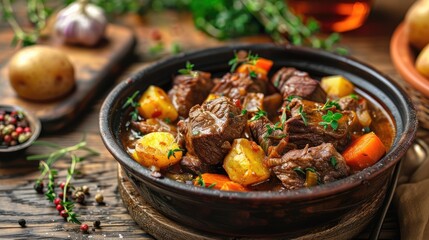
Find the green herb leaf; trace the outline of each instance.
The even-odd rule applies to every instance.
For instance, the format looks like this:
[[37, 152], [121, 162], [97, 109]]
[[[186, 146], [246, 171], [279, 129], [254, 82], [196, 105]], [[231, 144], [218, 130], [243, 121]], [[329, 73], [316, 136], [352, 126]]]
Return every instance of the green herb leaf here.
[[192, 75], [190, 76], [195, 77], [199, 74], [197, 73], [199, 72], [193, 71], [194, 64], [192, 64], [188, 61], [187, 61], [184, 69], [180, 69], [177, 71], [181, 74], [186, 75]]
[[175, 152], [180, 152], [178, 151], [184, 152], [185, 150], [180, 148], [176, 148], [174, 149], [170, 149], [168, 152], [167, 156], [168, 160], [172, 155], [175, 159]]
[[307, 113], [303, 112], [303, 108], [302, 104], [299, 108], [298, 113], [301, 117], [303, 121], [305, 126], [309, 125], [308, 124], [308, 121], [306, 115], [306, 114]]
[[325, 126], [324, 127], [326, 130], [329, 125], [333, 130], [337, 130], [339, 125], [338, 122], [342, 117], [343, 116], [342, 114], [337, 112], [335, 113], [334, 113], [330, 110], [328, 110], [327, 114], [326, 114], [322, 116], [323, 122], [319, 122], [319, 125]]
[[248, 111], [246, 109], [242, 109], [241, 112], [242, 116], [243, 115], [247, 114]]
[[330, 162], [331, 164], [334, 168], [335, 169], [339, 168], [337, 166], [338, 162], [336, 158], [333, 156], [330, 157]]
[[296, 172], [296, 173], [302, 177], [305, 177], [306, 175], [305, 171], [300, 167], [296, 167], [292, 169]]
[[355, 100], [359, 100], [359, 96], [356, 94], [353, 93], [349, 95], [349, 97]]
[[331, 100], [327, 99], [327, 100], [323, 106], [322, 106], [321, 110], [325, 110], [333, 108], [335, 108], [339, 110], [341, 110], [341, 106], [339, 104], [337, 100]]
[[257, 73], [253, 71], [250, 71], [249, 74], [250, 78], [255, 79], [258, 77]]
[[258, 110], [255, 114], [250, 120], [250, 121], [254, 121], [258, 120], [264, 116], [267, 116], [267, 112], [264, 111], [258, 108]]

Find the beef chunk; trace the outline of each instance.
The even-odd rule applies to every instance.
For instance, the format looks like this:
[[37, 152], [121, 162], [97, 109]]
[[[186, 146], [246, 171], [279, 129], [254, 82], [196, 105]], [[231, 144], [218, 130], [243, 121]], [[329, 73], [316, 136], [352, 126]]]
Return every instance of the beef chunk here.
[[324, 121], [322, 118], [323, 115], [327, 114], [327, 110], [322, 109], [322, 104], [294, 98], [288, 106], [291, 110], [291, 116], [285, 123], [285, 131], [289, 138], [289, 141], [295, 144], [299, 148], [303, 148], [308, 144], [312, 147], [317, 146], [323, 143], [332, 143], [338, 151], [342, 151], [348, 145], [349, 141], [350, 124], [354, 121], [354, 116], [353, 112], [347, 111], [340, 111], [333, 109], [329, 111], [338, 112], [342, 113], [342, 118], [338, 122], [338, 128], [335, 130], [329, 125], [325, 127], [319, 123]]
[[318, 182], [322, 184], [334, 181], [345, 177], [350, 174], [350, 170], [341, 154], [337, 152], [334, 146], [330, 143], [324, 143], [315, 147], [309, 147], [307, 146], [303, 149], [298, 149], [289, 151], [280, 158], [269, 158], [265, 159], [265, 164], [272, 169], [275, 175], [279, 178], [286, 189], [297, 189], [305, 187], [305, 177], [304, 173], [310, 169], [315, 171], [318, 176]]
[[177, 130], [175, 126], [167, 123], [160, 119], [155, 118], [151, 118], [144, 121], [136, 122], [131, 122], [131, 124], [132, 128], [138, 131], [143, 134], [147, 134], [153, 132], [167, 132], [172, 133], [175, 137], [177, 134]]
[[218, 95], [228, 97], [232, 99], [238, 99], [243, 102], [244, 98], [246, 97], [247, 93], [253, 92], [266, 93], [266, 80], [258, 77], [254, 78], [250, 77], [249, 74], [241, 73], [228, 73], [222, 77], [219, 81], [217, 81], [211, 92]]
[[241, 136], [247, 120], [247, 116], [241, 114], [241, 109], [231, 102], [230, 98], [220, 97], [201, 105], [197, 105], [191, 108], [188, 118], [180, 123], [179, 131], [184, 136], [188, 153], [199, 158], [202, 162], [213, 165], [221, 163], [226, 155], [229, 151], [233, 140]]
[[305, 72], [299, 71], [294, 68], [289, 68], [283, 67], [274, 74], [271, 80], [274, 86], [278, 89], [285, 99], [290, 96], [298, 96], [304, 99], [324, 103], [327, 96], [325, 92], [321, 87], [319, 81], [313, 79]]
[[[263, 116], [256, 120], [251, 120], [247, 123], [251, 131], [253, 137], [256, 141], [262, 148], [265, 152], [266, 154], [268, 151], [270, 146], [275, 146], [279, 143], [282, 138], [286, 136], [283, 132], [283, 130], [278, 129], [274, 130], [276, 127], [274, 123], [273, 125], [270, 120], [267, 117]], [[273, 130], [269, 130], [269, 128], [273, 129]], [[280, 125], [276, 126], [280, 127]]]
[[173, 82], [174, 83], [173, 87], [168, 94], [174, 106], [178, 111], [179, 115], [185, 118], [188, 117], [188, 114], [191, 107], [197, 104], [201, 104], [207, 97], [214, 84], [211, 79], [211, 74], [206, 72], [196, 71], [194, 75], [180, 75], [176, 76]]
[[243, 105], [243, 109], [246, 109], [248, 112], [253, 113], [257, 112], [259, 109], [263, 109], [264, 98], [264, 94], [260, 93], [248, 93], [244, 99]]
[[196, 175], [203, 173], [210, 172], [212, 172], [212, 165], [207, 164], [201, 161], [199, 158], [195, 156], [190, 154], [186, 154], [182, 159], [180, 162], [181, 167], [186, 171]]

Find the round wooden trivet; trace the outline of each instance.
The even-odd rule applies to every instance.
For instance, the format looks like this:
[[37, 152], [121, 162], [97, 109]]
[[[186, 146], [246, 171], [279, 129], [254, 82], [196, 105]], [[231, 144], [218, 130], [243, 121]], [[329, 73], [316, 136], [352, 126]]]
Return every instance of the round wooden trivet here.
[[[145, 201], [139, 194], [127, 177], [119, 164], [118, 166], [118, 188], [124, 204], [131, 216], [142, 229], [157, 239], [194, 240], [234, 239], [247, 240], [261, 240], [265, 238], [244, 238], [217, 236], [184, 226], [177, 223], [162, 215]], [[344, 217], [337, 225], [327, 229], [315, 229], [315, 231], [309, 234], [295, 239], [303, 240], [322, 239], [350, 239], [360, 233], [368, 224], [371, 220], [371, 217], [383, 199], [383, 191], [380, 192], [375, 201], [369, 203], [361, 209], [353, 212]], [[274, 238], [270, 237], [269, 239], [286, 239], [284, 238]]]

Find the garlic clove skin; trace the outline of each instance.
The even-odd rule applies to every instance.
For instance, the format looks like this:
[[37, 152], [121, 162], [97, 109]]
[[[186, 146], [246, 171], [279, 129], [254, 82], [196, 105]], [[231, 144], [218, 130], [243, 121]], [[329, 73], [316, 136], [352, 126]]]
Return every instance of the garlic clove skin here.
[[55, 31], [58, 37], [61, 38], [64, 43], [81, 45], [90, 47], [96, 45], [104, 36], [107, 24], [107, 18], [106, 18], [103, 10], [99, 7], [92, 4], [80, 2], [74, 2], [62, 10], [58, 13], [55, 25]]

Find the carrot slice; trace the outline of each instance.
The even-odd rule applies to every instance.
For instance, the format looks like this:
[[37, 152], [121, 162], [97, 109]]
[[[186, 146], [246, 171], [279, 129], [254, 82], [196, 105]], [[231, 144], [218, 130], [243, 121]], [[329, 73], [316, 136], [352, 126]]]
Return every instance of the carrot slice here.
[[370, 132], [358, 138], [351, 143], [342, 154], [345, 159], [346, 163], [354, 170], [361, 170], [374, 164], [386, 153], [386, 148], [382, 142], [379, 138], [374, 132]]
[[266, 70], [255, 65], [244, 63], [246, 64], [242, 64], [237, 68], [236, 72], [240, 73], [244, 73], [249, 74], [251, 72], [255, 72], [253, 73], [259, 74], [265, 77], [266, 75], [267, 77], [267, 72]]
[[[209, 173], [205, 173], [203, 174], [202, 174], [194, 180], [194, 185], [197, 186], [201, 186], [201, 183], [204, 183], [205, 187], [209, 187], [215, 189], [229, 191], [248, 191], [245, 187], [238, 183], [231, 181], [227, 176], [220, 174]], [[202, 180], [201, 182], [200, 178], [201, 176]]]
[[259, 57], [255, 64], [255, 66], [263, 69], [267, 72], [269, 72], [271, 68], [273, 65], [273, 61], [268, 59]]

